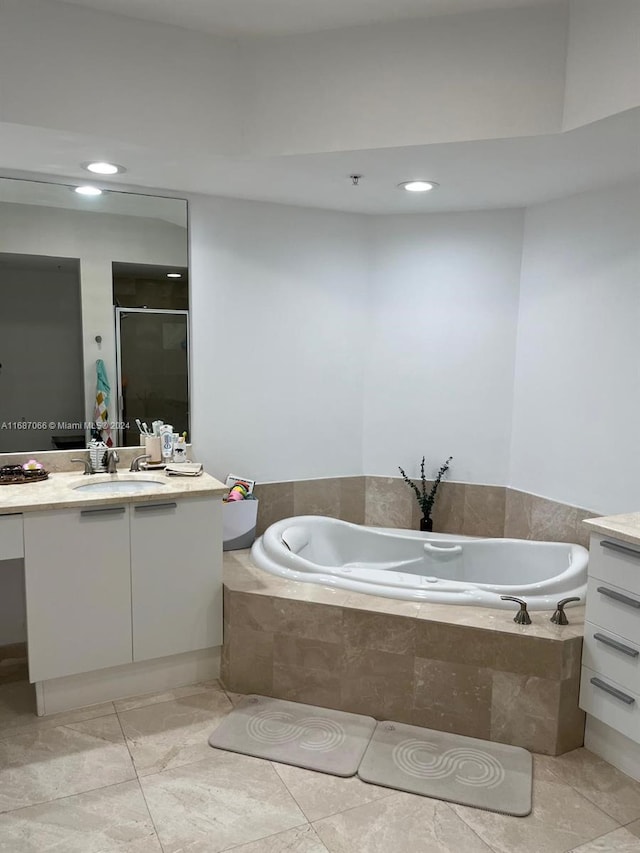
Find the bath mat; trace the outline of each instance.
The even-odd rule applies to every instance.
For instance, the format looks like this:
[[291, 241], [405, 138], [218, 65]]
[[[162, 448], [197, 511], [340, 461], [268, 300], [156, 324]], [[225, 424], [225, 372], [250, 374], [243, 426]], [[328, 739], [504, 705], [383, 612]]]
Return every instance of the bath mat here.
[[260, 696], [252, 695], [244, 698], [209, 737], [210, 746], [343, 777], [354, 776], [376, 726], [376, 721], [370, 717]]
[[527, 816], [532, 810], [532, 756], [526, 749], [393, 722], [382, 722], [377, 725], [357, 774], [363, 781], [390, 788], [496, 812], [517, 816]]

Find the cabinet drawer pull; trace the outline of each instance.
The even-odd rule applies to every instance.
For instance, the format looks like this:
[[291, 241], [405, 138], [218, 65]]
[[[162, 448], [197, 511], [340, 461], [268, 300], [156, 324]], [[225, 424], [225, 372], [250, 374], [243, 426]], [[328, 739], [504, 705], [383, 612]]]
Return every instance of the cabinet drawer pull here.
[[591, 677], [590, 682], [591, 684], [608, 693], [628, 705], [631, 705], [635, 703], [635, 698], [613, 687], [600, 679], [596, 677]]
[[640, 551], [630, 547], [614, 542], [607, 540], [601, 540], [600, 544], [604, 548], [616, 551], [635, 557], [636, 559], [640, 559]]
[[601, 586], [597, 587], [597, 591], [607, 597], [631, 607], [638, 609], [640, 609], [640, 601], [617, 591]]
[[622, 653], [631, 657], [637, 657], [640, 653], [638, 650], [617, 641], [601, 633], [594, 633], [594, 639]]
[[143, 511], [163, 509], [173, 509], [177, 508], [177, 502], [164, 502], [162, 503], [157, 503], [141, 504], [134, 507], [136, 512]]
[[125, 512], [126, 507], [101, 507], [101, 508], [81, 510], [81, 516], [84, 516], [100, 514], [121, 514]]

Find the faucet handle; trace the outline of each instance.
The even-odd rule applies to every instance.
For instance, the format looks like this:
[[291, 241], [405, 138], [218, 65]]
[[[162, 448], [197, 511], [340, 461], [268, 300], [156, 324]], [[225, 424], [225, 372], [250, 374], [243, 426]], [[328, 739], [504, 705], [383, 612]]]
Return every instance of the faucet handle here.
[[565, 605], [571, 602], [579, 602], [581, 597], [569, 597], [559, 601], [556, 606], [556, 610], [550, 619], [552, 623], [560, 625], [565, 625], [569, 624], [564, 609]]
[[71, 458], [70, 461], [75, 462], [81, 463], [85, 466], [84, 474], [89, 476], [92, 472], [91, 461], [83, 458]]
[[517, 623], [526, 625], [531, 624], [531, 619], [527, 609], [527, 603], [522, 599], [511, 596], [503, 595], [499, 597], [503, 600], [515, 602], [519, 604], [520, 608], [513, 621]]

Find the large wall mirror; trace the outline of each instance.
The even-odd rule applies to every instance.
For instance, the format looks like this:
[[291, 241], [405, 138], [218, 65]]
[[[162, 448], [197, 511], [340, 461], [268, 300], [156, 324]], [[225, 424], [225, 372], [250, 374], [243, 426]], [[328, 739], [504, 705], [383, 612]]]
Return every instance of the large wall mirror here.
[[97, 392], [108, 386], [107, 426], [101, 434], [115, 445], [140, 445], [136, 419], [149, 424], [158, 418], [173, 425], [175, 432], [189, 431], [189, 309], [187, 201], [104, 190], [100, 196], [79, 195], [72, 186], [0, 178], [0, 452], [73, 449], [85, 446], [96, 418]]

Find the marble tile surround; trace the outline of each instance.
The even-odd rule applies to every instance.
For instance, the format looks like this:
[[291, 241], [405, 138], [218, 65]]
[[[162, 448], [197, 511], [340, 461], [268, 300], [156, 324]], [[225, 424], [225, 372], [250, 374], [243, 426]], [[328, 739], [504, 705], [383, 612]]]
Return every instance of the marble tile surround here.
[[583, 609], [573, 610], [571, 624], [563, 628], [549, 623], [549, 613], [535, 613], [534, 626], [515, 626], [509, 613], [485, 608], [414, 604], [290, 582], [265, 574], [251, 566], [248, 553], [235, 552], [225, 555], [224, 643], [222, 657], [222, 680], [228, 689], [237, 693], [255, 693], [333, 708], [520, 746], [541, 754], [558, 755], [583, 745], [584, 714], [578, 707]]
[[[588, 546], [589, 533], [582, 524], [583, 519], [596, 517], [596, 513], [509, 488], [444, 481], [440, 486], [434, 510], [434, 531], [469, 535], [573, 542]], [[255, 492], [260, 501], [257, 532], [259, 536], [272, 523], [286, 517], [309, 514], [330, 516], [351, 522], [376, 526], [419, 529], [420, 512], [415, 497], [402, 480], [394, 477], [358, 476], [257, 484]]]

